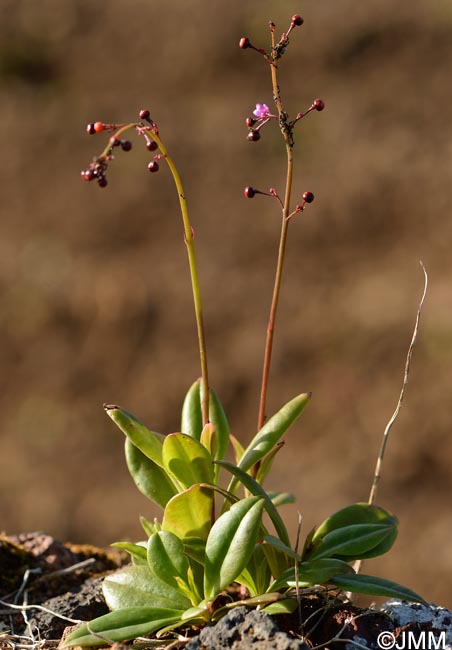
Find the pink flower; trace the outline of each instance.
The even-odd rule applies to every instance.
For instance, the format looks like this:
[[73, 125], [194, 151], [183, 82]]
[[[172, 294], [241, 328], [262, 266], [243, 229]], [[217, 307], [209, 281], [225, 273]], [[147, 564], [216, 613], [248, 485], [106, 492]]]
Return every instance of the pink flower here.
[[270, 111], [269, 107], [265, 104], [257, 103], [256, 108], [253, 112], [253, 114], [257, 117], [261, 119], [265, 119], [266, 118], [270, 115]]

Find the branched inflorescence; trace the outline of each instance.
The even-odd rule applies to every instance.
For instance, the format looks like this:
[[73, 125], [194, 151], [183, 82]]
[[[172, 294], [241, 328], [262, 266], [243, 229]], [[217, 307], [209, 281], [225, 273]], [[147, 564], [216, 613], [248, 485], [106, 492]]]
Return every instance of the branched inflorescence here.
[[[276, 41], [276, 24], [272, 21], [268, 22], [271, 35], [271, 46], [270, 51], [257, 47], [245, 36], [240, 39], [239, 44], [240, 49], [250, 49], [255, 51], [263, 57], [270, 67], [273, 97], [276, 111], [272, 112], [266, 103], [257, 103], [252, 115], [246, 118], [245, 123], [248, 129], [247, 139], [251, 142], [260, 141], [263, 128], [272, 121], [277, 121], [280, 130], [284, 141], [287, 159], [287, 168], [285, 193], [282, 199], [275, 188], [271, 188], [266, 192], [249, 185], [245, 188], [244, 193], [247, 198], [254, 198], [257, 194], [274, 197], [278, 201], [282, 214], [282, 220], [279, 249], [273, 293], [267, 330], [267, 335], [265, 347], [258, 421], [258, 431], [263, 425], [266, 418], [266, 403], [272, 353], [273, 338], [279, 299], [288, 229], [289, 223], [293, 216], [305, 210], [306, 206], [314, 201], [314, 194], [310, 191], [304, 191], [301, 198], [292, 209], [293, 151], [295, 143], [294, 131], [297, 123], [313, 111], [321, 111], [325, 108], [324, 100], [316, 98], [304, 112], [298, 112], [293, 120], [283, 106], [278, 79], [278, 68], [277, 64], [286, 51], [289, 44], [289, 36], [295, 28], [303, 25], [304, 20], [298, 13], [292, 16], [288, 30]], [[253, 472], [259, 471], [257, 466]]]
[[[261, 136], [260, 131], [263, 126], [272, 119], [277, 119], [281, 130], [286, 141], [292, 149], [294, 145], [293, 130], [295, 124], [313, 110], [321, 111], [325, 107], [324, 102], [320, 99], [316, 99], [308, 109], [303, 113], [298, 113], [295, 119], [290, 120], [287, 112], [282, 110], [279, 86], [274, 82], [273, 93], [273, 97], [278, 111], [277, 115], [271, 114], [266, 104], [257, 104], [256, 110], [252, 113], [258, 118], [248, 117], [245, 124], [249, 127], [248, 140], [254, 142], [258, 141]], [[282, 34], [278, 42], [275, 42], [275, 34], [276, 26], [274, 22], [270, 21], [269, 25], [272, 37], [272, 45], [269, 53], [262, 48], [258, 48], [253, 45], [248, 37], [242, 37], [239, 42], [240, 49], [251, 49], [256, 51], [263, 56], [275, 72], [277, 66], [276, 63], [284, 54], [289, 44], [289, 35], [295, 27], [303, 25], [304, 21], [300, 15], [296, 14], [292, 16], [290, 25], [288, 30]]]
[[[100, 156], [96, 156], [87, 168], [81, 171], [81, 175], [82, 179], [88, 181], [96, 180], [100, 187], [106, 187], [108, 183], [106, 176], [108, 163], [114, 159], [114, 150], [117, 148], [128, 153], [132, 148], [132, 142], [127, 139], [122, 139], [120, 136], [128, 130], [134, 129], [138, 135], [144, 137], [146, 149], [151, 152], [156, 151], [159, 147], [155, 139], [158, 135], [158, 128], [155, 122], [151, 118], [149, 109], [142, 109], [139, 114], [140, 122], [125, 124], [113, 124], [100, 122], [100, 121], [89, 123], [86, 128], [86, 132], [91, 135], [102, 132], [113, 133], [109, 139], [107, 146]], [[148, 169], [152, 174], [159, 170], [159, 161], [162, 157], [162, 153], [156, 153], [148, 165]]]

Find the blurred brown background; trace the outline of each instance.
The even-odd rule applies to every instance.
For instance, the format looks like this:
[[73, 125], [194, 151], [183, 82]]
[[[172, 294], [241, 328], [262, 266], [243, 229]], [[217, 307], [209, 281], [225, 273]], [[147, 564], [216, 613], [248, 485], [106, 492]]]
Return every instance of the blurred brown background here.
[[159, 515], [133, 487], [123, 460], [123, 438], [101, 409], [104, 401], [122, 404], [157, 431], [177, 431], [183, 394], [199, 373], [192, 304], [177, 201], [167, 169], [151, 176], [145, 168], [150, 157], [137, 139], [130, 154], [120, 152], [110, 170], [107, 190], [79, 181], [79, 172], [105, 146], [105, 137], [85, 135], [86, 122], [135, 120], [139, 109], [148, 106], [182, 173], [195, 229], [207, 329], [211, 380], [223, 400], [234, 433], [246, 442], [254, 434], [264, 339], [279, 231], [277, 204], [260, 196], [249, 202], [243, 196], [244, 185], [284, 188], [285, 157], [277, 129], [267, 127], [259, 144], [247, 143], [244, 122], [257, 101], [272, 103], [267, 65], [255, 52], [238, 50], [239, 37], [247, 34], [259, 47], [268, 45], [267, 19], [273, 18], [280, 33], [288, 27], [292, 12], [302, 12], [306, 25], [296, 30], [279, 70], [283, 97], [291, 115], [306, 109], [316, 96], [325, 99], [326, 111], [309, 116], [297, 129], [295, 196], [310, 189], [317, 201], [291, 224], [269, 399], [269, 414], [299, 391], [313, 390], [312, 402], [290, 434], [275, 464], [272, 488], [294, 491], [298, 503], [284, 512], [294, 536], [298, 507], [303, 513], [304, 532], [340, 507], [367, 498], [381, 435], [397, 401], [423, 279], [418, 260], [428, 268], [430, 285], [404, 407], [392, 433], [378, 501], [400, 518], [400, 536], [390, 555], [366, 564], [366, 570], [409, 585], [429, 599], [452, 608], [451, 398], [452, 346], [451, 174], [452, 165], [452, 6], [449, 0], [414, 0], [408, 4], [385, 0], [259, 1], [143, 0], [2, 0], [0, 7], [0, 109], [2, 149], [0, 251], [0, 528], [10, 533], [42, 529], [62, 539], [101, 544], [141, 537], [138, 514]]

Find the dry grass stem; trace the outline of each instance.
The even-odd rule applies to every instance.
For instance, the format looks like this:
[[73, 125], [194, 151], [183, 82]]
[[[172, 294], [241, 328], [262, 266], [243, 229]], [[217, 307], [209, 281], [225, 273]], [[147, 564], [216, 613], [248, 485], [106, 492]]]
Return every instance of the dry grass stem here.
[[[424, 276], [424, 288], [418, 308], [412, 337], [407, 354], [402, 386], [398, 401], [395, 409], [385, 428], [377, 460], [372, 484], [369, 496], [368, 502], [371, 506], [375, 503], [377, 491], [380, 480], [384, 456], [391, 429], [399, 413], [404, 397], [408, 381], [412, 355], [417, 338], [421, 313], [426, 295], [428, 286], [428, 276], [424, 265], [421, 260], [420, 263]], [[359, 573], [363, 564], [363, 560], [358, 560], [354, 565], [355, 573]], [[348, 591], [347, 595], [350, 599], [352, 594]]]
[[373, 481], [368, 502], [370, 505], [374, 504], [381, 475], [381, 471], [386, 447], [389, 437], [390, 431], [398, 415], [404, 398], [405, 392], [408, 382], [411, 360], [414, 347], [416, 342], [421, 314], [428, 287], [428, 276], [424, 265], [421, 260], [420, 263], [424, 276], [424, 287], [421, 299], [418, 308], [414, 329], [406, 360], [403, 382], [398, 402], [396, 408], [389, 421], [385, 429], [375, 469]]

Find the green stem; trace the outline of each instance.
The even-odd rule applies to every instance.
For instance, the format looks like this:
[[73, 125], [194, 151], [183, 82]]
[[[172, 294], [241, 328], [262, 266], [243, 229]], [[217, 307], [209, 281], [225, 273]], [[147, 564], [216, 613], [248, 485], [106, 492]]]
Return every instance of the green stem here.
[[179, 174], [171, 158], [162, 144], [153, 133], [152, 136], [156, 141], [162, 154], [165, 158], [171, 171], [178, 193], [182, 218], [184, 227], [184, 240], [186, 245], [189, 263], [198, 337], [201, 372], [202, 419], [204, 427], [209, 421], [209, 393], [208, 372], [206, 347], [202, 305], [197, 265], [194, 246], [194, 234], [189, 219], [187, 203]]
[[[194, 233], [189, 218], [187, 203], [179, 173], [172, 159], [168, 153], [159, 136], [152, 130], [148, 134], [157, 144], [161, 154], [165, 159], [170, 169], [177, 189], [179, 200], [184, 231], [184, 239], [188, 256], [192, 289], [197, 327], [201, 372], [202, 402], [201, 404], [203, 427], [209, 422], [209, 391], [207, 357], [201, 296], [197, 265], [194, 246]], [[141, 126], [134, 123], [121, 126], [115, 135], [118, 136], [129, 129]], [[107, 154], [111, 147], [109, 145], [102, 154], [104, 158]]]
[[[287, 167], [285, 196], [283, 206], [280, 238], [278, 255], [272, 299], [267, 330], [262, 377], [257, 429], [260, 430], [264, 424], [266, 417], [266, 405], [270, 370], [272, 355], [274, 333], [281, 286], [289, 222], [288, 218], [290, 206], [292, 188], [293, 166], [292, 145], [287, 125], [287, 117], [283, 109], [277, 78], [277, 67], [274, 58], [270, 63], [274, 99], [278, 112], [280, 127], [284, 138], [287, 157]], [[274, 52], [274, 35], [272, 31], [272, 52]], [[252, 472], [257, 471], [258, 467], [254, 467]]]

